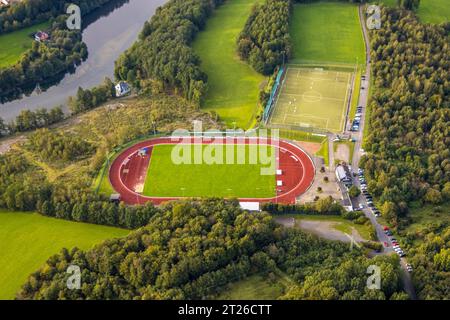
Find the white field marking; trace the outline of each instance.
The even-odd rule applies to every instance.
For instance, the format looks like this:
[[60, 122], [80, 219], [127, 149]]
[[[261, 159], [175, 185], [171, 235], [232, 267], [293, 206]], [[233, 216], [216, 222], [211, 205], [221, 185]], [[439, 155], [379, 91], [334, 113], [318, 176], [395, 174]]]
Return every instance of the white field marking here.
[[[175, 196], [171, 197], [146, 196], [137, 193], [133, 191], [125, 185], [119, 175], [119, 181], [122, 187], [131, 193], [142, 198], [150, 200], [154, 199], [158, 200], [165, 199], [179, 199], [184, 198]], [[310, 162], [313, 164], [314, 172], [315, 174], [315, 168], [314, 163], [311, 157], [300, 147], [288, 142], [284, 142], [289, 145], [299, 150], [306, 155]], [[283, 150], [290, 153], [297, 158], [301, 165], [304, 170], [305, 167], [304, 162], [290, 151], [280, 146], [275, 146], [266, 142], [266, 145], [271, 145], [269, 146], [277, 147], [280, 151]], [[285, 196], [291, 194], [298, 186], [302, 184], [307, 174], [303, 174], [301, 179], [298, 184], [282, 195]], [[238, 198], [241, 199], [249, 199], [270, 200], [275, 200], [279, 198], [277, 194], [275, 197], [267, 198]], [[155, 145], [159, 145], [174, 144], [170, 143], [164, 142]], [[308, 188], [305, 192], [312, 186], [312, 181]], [[148, 146], [156, 146], [151, 144]]]
[[[342, 99], [337, 98], [325, 97], [322, 96], [321, 98], [323, 99], [330, 100], [338, 101], [342, 102], [343, 100], [345, 103], [345, 98], [344, 100]], [[299, 97], [303, 97], [306, 95], [302, 94], [297, 94], [285, 93], [284, 95]], [[307, 94], [306, 96], [308, 96]]]

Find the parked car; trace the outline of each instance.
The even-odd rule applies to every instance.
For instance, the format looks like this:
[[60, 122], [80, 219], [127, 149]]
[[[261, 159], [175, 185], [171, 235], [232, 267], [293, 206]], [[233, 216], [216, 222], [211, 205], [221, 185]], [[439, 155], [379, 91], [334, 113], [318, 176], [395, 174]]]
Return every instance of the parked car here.
[[410, 264], [406, 264], [406, 268], [408, 272], [412, 272], [413, 270], [412, 266]]

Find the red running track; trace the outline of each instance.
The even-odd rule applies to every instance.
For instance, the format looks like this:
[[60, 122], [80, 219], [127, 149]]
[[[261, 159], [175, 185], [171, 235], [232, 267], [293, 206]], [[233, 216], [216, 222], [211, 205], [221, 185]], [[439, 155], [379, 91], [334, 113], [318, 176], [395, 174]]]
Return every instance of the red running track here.
[[[180, 143], [180, 138], [166, 137], [161, 138], [156, 138], [138, 143], [122, 152], [113, 162], [110, 168], [109, 177], [111, 184], [116, 192], [121, 195], [121, 200], [128, 204], [143, 204], [150, 201], [157, 205], [166, 201], [179, 199], [183, 197], [150, 197], [139, 194], [143, 189], [144, 184], [153, 146], [161, 144], [194, 143], [199, 143], [208, 144], [212, 142], [206, 138], [183, 137]], [[310, 157], [298, 146], [283, 140], [276, 141], [264, 138], [251, 138], [247, 137], [233, 138], [234, 137], [220, 138], [215, 137], [215, 143], [258, 144], [273, 145], [279, 149], [277, 168], [282, 171], [282, 175], [276, 176], [276, 180], [281, 180], [284, 184], [277, 188], [277, 196], [272, 198], [239, 198], [239, 201], [252, 202], [272, 202], [288, 204], [295, 203], [296, 197], [302, 194], [309, 189], [314, 179], [315, 173], [315, 167]], [[139, 149], [148, 148], [149, 152], [144, 156], [139, 155]]]

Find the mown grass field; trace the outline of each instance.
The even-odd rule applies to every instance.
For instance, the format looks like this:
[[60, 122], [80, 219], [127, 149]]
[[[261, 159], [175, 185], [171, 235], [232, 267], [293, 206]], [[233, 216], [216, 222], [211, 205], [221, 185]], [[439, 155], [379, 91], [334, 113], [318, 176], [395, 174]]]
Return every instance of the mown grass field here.
[[358, 15], [358, 8], [356, 5], [347, 3], [321, 3], [303, 4], [299, 4], [295, 5], [290, 32], [293, 44], [293, 56], [292, 61], [301, 60], [305, 60], [348, 63], [364, 63], [365, 59], [364, 54], [364, 41]]
[[27, 50], [31, 48], [32, 42], [34, 41], [30, 34], [32, 34], [39, 30], [45, 29], [49, 26], [49, 22], [39, 24], [26, 28], [13, 32], [5, 34], [0, 36], [0, 68], [9, 66], [15, 63], [19, 60], [21, 55]]
[[202, 60], [202, 68], [208, 75], [208, 91], [203, 104], [204, 111], [215, 111], [228, 125], [248, 129], [255, 123], [255, 119], [258, 109], [258, 103], [259, 87], [265, 78], [252, 69], [247, 63], [240, 60], [236, 52], [236, 39], [243, 28], [254, 4], [263, 2], [263, 0], [234, 0], [227, 1], [217, 9], [207, 22], [205, 30], [199, 33], [193, 44], [193, 48]]
[[319, 150], [315, 155], [323, 158], [325, 166], [329, 167], [329, 148], [328, 139], [324, 139], [321, 144], [321, 148]]
[[[437, 24], [450, 21], [450, 6], [448, 0], [421, 0], [419, 7], [416, 13], [419, 17], [422, 22], [427, 23], [432, 23]], [[386, 5], [394, 8], [397, 4], [397, 0], [383, 0], [379, 1]]]
[[450, 21], [450, 4], [448, 0], [421, 0], [417, 13], [420, 18], [422, 22], [428, 23], [432, 23], [437, 24]]
[[228, 285], [224, 288], [222, 292], [218, 295], [217, 299], [222, 300], [275, 300], [283, 294], [284, 286], [280, 281], [274, 281], [272, 282], [265, 278], [260, 275], [253, 275], [240, 281], [235, 282]]
[[289, 67], [286, 72], [286, 76], [277, 99], [275, 106], [269, 121], [273, 125], [284, 125], [319, 128], [326, 131], [341, 132], [344, 126], [345, 112], [349, 92], [348, 88], [351, 82], [352, 74], [348, 72], [310, 68]]
[[0, 299], [12, 299], [30, 274], [40, 268], [50, 256], [57, 253], [64, 247], [70, 249], [74, 247], [88, 249], [106, 239], [124, 236], [128, 234], [128, 230], [89, 224], [72, 222], [63, 220], [45, 217], [38, 214], [0, 211]]
[[[172, 160], [172, 151], [175, 145], [157, 145], [153, 149], [144, 189], [144, 195], [148, 196], [171, 197], [216, 197], [265, 198], [275, 196], [275, 175], [261, 175], [261, 168], [270, 167], [258, 161], [258, 164], [249, 164], [248, 155], [251, 150], [248, 145], [235, 146], [229, 145], [222, 148], [225, 156], [227, 148], [234, 148], [235, 160], [241, 146], [246, 155], [245, 164], [226, 164], [224, 157], [219, 157], [225, 164], [194, 164], [194, 150], [195, 146], [191, 146], [191, 164], [175, 164]], [[273, 147], [266, 149], [269, 157], [274, 157]], [[203, 153], [211, 154], [207, 149], [211, 146], [202, 145]]]

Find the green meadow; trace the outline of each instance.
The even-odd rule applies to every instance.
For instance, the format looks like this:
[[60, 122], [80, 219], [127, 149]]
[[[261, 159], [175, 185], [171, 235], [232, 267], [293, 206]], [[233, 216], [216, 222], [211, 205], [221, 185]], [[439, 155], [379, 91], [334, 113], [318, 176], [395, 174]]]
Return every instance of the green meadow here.
[[83, 249], [88, 249], [106, 239], [126, 236], [129, 231], [123, 229], [68, 221], [42, 216], [38, 214], [0, 211], [0, 299], [13, 299], [20, 288], [30, 274], [40, 268], [47, 260], [51, 256], [58, 253], [63, 248], [70, 248], [77, 247]]
[[46, 22], [25, 28], [9, 33], [0, 36], [0, 67], [6, 67], [15, 63], [19, 60], [21, 56], [26, 50], [30, 49], [32, 44], [34, 40], [30, 35], [34, 33], [39, 30], [46, 29], [50, 24]]
[[258, 102], [259, 88], [265, 78], [252, 69], [247, 63], [240, 60], [236, 52], [236, 40], [243, 28], [254, 4], [264, 0], [235, 0], [227, 1], [216, 10], [207, 22], [205, 30], [199, 33], [193, 45], [194, 49], [202, 61], [202, 69], [208, 74], [208, 92], [203, 103], [204, 111], [215, 111], [228, 125], [248, 129], [255, 123], [255, 119], [258, 109]]
[[358, 11], [358, 6], [349, 3], [319, 2], [320, 3], [302, 4], [295, 5], [290, 29], [293, 45], [293, 62], [306, 60], [311, 61], [335, 62], [344, 63], [363, 63], [365, 60], [365, 50], [363, 36], [359, 20]]

